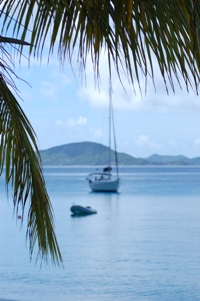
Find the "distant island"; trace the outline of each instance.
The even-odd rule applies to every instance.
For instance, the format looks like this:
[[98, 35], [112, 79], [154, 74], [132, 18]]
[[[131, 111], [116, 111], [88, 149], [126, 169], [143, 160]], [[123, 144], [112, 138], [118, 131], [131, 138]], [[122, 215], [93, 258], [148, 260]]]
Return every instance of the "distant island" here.
[[[80, 142], [78, 143], [72, 143], [54, 147], [44, 150], [40, 151], [44, 167], [45, 166], [73, 166], [77, 165], [82, 166], [103, 166], [108, 164], [108, 147], [98, 143], [92, 142]], [[118, 152], [118, 164], [122, 166], [171, 166], [181, 166], [200, 165], [200, 157], [190, 159], [182, 155], [174, 156], [162, 156], [155, 154], [147, 158], [136, 158], [125, 153]], [[111, 154], [111, 162], [113, 166], [114, 160], [114, 152], [112, 149]]]

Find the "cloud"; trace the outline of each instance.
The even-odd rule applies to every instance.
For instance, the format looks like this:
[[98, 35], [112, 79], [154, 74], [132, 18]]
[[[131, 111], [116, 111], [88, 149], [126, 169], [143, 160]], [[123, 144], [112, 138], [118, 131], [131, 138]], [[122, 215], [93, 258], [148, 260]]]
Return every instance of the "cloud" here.
[[178, 146], [178, 142], [177, 139], [172, 139], [168, 141], [168, 144], [173, 147], [177, 147]]
[[[153, 64], [155, 69], [154, 68], [155, 79], [154, 77], [155, 87], [150, 77], [148, 80], [147, 87], [144, 76], [141, 73], [140, 82], [141, 91], [136, 80], [134, 86], [130, 84], [127, 78], [123, 72], [120, 74], [123, 85], [120, 82], [117, 73], [113, 67], [112, 76], [112, 85], [113, 91], [112, 96], [114, 108], [120, 110], [145, 111], [164, 113], [170, 112], [181, 113], [189, 111], [193, 113], [200, 111], [200, 100], [191, 89], [190, 93], [186, 92], [185, 84], [180, 80], [181, 84], [183, 88], [181, 89], [176, 81], [174, 83], [176, 93], [174, 94], [168, 83], [168, 94], [155, 59], [154, 60]], [[88, 61], [86, 72], [87, 76], [87, 80], [86, 85], [80, 87], [79, 92], [79, 97], [83, 100], [89, 102], [92, 107], [100, 107], [108, 105], [109, 91], [109, 80], [108, 67], [106, 55], [101, 55], [100, 62], [100, 77], [99, 87], [96, 83], [96, 89], [94, 79], [93, 66], [92, 62]]]
[[162, 147], [161, 145], [157, 143], [152, 140], [150, 140], [148, 136], [144, 135], [140, 135], [139, 138], [134, 141], [136, 145], [140, 147], [141, 148], [150, 148], [156, 150], [161, 149]]
[[87, 124], [87, 118], [85, 118], [81, 116], [80, 116], [77, 121], [77, 124], [83, 125]]
[[168, 144], [170, 145], [170, 149], [173, 150], [175, 150], [179, 152], [180, 153], [184, 153], [185, 149], [186, 151], [187, 149], [188, 144], [191, 145], [191, 142], [186, 141], [179, 139], [170, 139], [172, 140], [168, 140]]
[[88, 130], [92, 133], [93, 139], [99, 139], [103, 137], [104, 135], [102, 130], [101, 129], [91, 128]]
[[197, 146], [200, 146], [200, 138], [197, 138], [194, 143], [196, 147]]
[[66, 123], [66, 125], [70, 128], [72, 128], [76, 126], [77, 122], [75, 119], [71, 118], [69, 118]]
[[61, 86], [65, 88], [66, 88], [66, 85], [69, 85], [71, 82], [70, 76], [68, 75], [69, 73], [68, 74], [64, 73], [64, 71], [59, 68], [58, 69], [58, 65], [57, 68], [52, 68], [50, 69], [51, 71], [49, 75], [50, 75], [51, 79], [55, 79], [54, 80], [60, 88]]
[[[122, 84], [121, 84], [114, 66], [112, 66], [112, 84], [113, 92], [112, 97], [115, 110], [133, 111], [140, 112], [153, 112], [162, 113], [173, 112], [177, 113], [190, 112], [195, 113], [200, 111], [200, 101], [199, 96], [196, 96], [194, 92], [187, 93], [183, 82], [180, 81], [184, 89], [182, 89], [175, 83], [176, 94], [173, 93], [169, 85], [169, 94], [167, 94], [166, 88], [162, 79], [158, 65], [155, 59], [153, 58], [155, 90], [152, 80], [148, 77], [147, 87], [144, 76], [140, 73], [140, 83], [141, 91], [136, 80], [134, 81], [134, 88], [123, 72], [120, 72], [121, 80]], [[83, 77], [80, 77], [80, 85], [77, 81], [78, 79], [76, 76], [76, 82], [78, 89], [78, 96], [82, 101], [87, 102], [94, 108], [101, 108], [108, 105], [109, 93], [109, 78], [108, 69], [107, 54], [102, 52], [99, 65], [100, 67], [100, 77], [99, 86], [94, 79], [94, 71], [93, 64], [89, 56], [88, 59], [85, 73], [86, 75], [86, 80], [84, 84], [82, 81]], [[66, 73], [63, 72], [64, 69], [59, 71], [57, 58], [55, 54], [51, 57], [49, 66], [46, 69], [48, 73], [48, 81], [42, 83], [41, 90], [42, 95], [52, 100], [58, 99], [58, 93], [64, 90], [66, 86], [70, 88], [73, 82], [72, 75], [72, 71], [68, 65], [66, 67]], [[79, 72], [78, 65], [74, 54], [73, 59], [73, 66], [76, 75]], [[41, 68], [44, 64], [40, 66], [36, 65], [39, 74]], [[31, 67], [30, 71], [35, 67]], [[53, 84], [49, 84], [51, 80]], [[46, 56], [44, 60], [46, 63]], [[59, 94], [59, 99], [61, 98]]]
[[69, 118], [66, 122], [60, 121], [62, 120], [57, 120], [56, 123], [56, 125], [61, 126], [66, 126], [70, 128], [75, 128], [77, 126], [82, 126], [86, 125], [88, 121], [87, 118], [85, 118], [81, 116], [77, 119], [77, 120], [73, 118]]
[[57, 98], [57, 89], [56, 85], [50, 82], [45, 81], [43, 82], [42, 83], [40, 89], [40, 94], [41, 92], [42, 96], [44, 96], [48, 98], [48, 100], [56, 100]]

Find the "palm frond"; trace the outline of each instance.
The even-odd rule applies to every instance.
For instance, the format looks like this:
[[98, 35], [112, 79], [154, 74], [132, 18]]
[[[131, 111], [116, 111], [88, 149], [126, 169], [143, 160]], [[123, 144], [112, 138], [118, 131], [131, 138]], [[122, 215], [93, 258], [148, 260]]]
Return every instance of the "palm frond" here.
[[83, 0], [45, 0], [25, 1], [19, 0], [16, 8], [16, 0], [5, 0], [2, 9], [5, 30], [9, 29], [14, 22], [13, 35], [19, 36], [23, 40], [30, 35], [30, 28], [32, 31], [30, 44], [31, 42], [30, 53], [41, 57], [48, 35], [50, 35], [49, 53], [53, 51], [58, 42], [58, 52], [62, 62], [68, 54], [70, 59], [74, 48], [78, 46], [78, 59], [82, 66], [86, 66], [86, 62], [88, 55], [92, 57], [97, 78], [99, 73], [99, 59], [102, 48], [107, 48], [109, 70], [111, 75], [112, 60], [120, 78], [122, 68], [134, 84], [135, 79], [140, 83], [139, 69], [144, 75], [146, 79], [148, 75], [154, 78], [154, 72], [153, 57], [156, 57], [161, 73], [167, 88], [167, 80], [174, 91], [175, 78], [180, 84], [180, 77], [184, 80], [186, 87], [192, 86], [198, 93], [200, 76], [200, 45], [199, 41], [200, 29], [200, 0], [148, 0], [144, 1], [138, 0]]
[[4, 37], [0, 35], [0, 42], [6, 43], [13, 44], [23, 45], [30, 46], [31, 44], [25, 41], [17, 39], [6, 37]]
[[23, 219], [25, 205], [29, 202], [27, 233], [27, 238], [29, 242], [30, 257], [32, 258], [33, 251], [36, 244], [37, 244], [39, 249], [38, 256], [47, 261], [50, 255], [53, 263], [59, 265], [62, 261], [61, 255], [54, 230], [54, 221], [52, 208], [46, 189], [41, 167], [41, 160], [35, 137], [35, 134], [28, 120], [14, 96], [8, 88], [2, 76], [0, 76], [0, 176], [5, 166], [5, 177], [6, 185], [11, 184], [13, 189], [13, 200], [17, 215], [19, 207], [20, 205], [22, 209], [22, 217]]

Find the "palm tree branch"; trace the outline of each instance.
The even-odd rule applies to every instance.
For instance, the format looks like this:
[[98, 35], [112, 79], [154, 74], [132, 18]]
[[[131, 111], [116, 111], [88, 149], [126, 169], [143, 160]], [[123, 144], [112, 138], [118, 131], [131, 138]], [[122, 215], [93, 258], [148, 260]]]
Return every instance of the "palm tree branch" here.
[[[18, 35], [22, 32], [21, 36], [24, 40], [29, 35], [28, 28], [32, 28], [31, 43], [35, 47], [30, 47], [30, 52], [34, 51], [34, 55], [42, 55], [47, 38], [50, 34], [49, 52], [53, 51], [54, 47], [58, 44], [58, 49], [60, 60], [64, 61], [66, 53], [70, 54], [75, 45], [78, 46], [78, 59], [83, 66], [86, 66], [86, 59], [90, 49], [90, 55], [93, 57], [94, 69], [98, 75], [99, 71], [99, 61], [101, 50], [105, 47], [109, 53], [108, 61], [111, 53], [113, 53], [112, 59], [120, 77], [120, 70], [119, 66], [125, 66], [127, 74], [134, 83], [135, 76], [139, 82], [139, 75], [138, 70], [141, 69], [146, 78], [149, 73], [153, 79], [154, 67], [152, 63], [153, 53], [156, 58], [165, 83], [167, 76], [174, 91], [174, 77], [179, 82], [180, 75], [184, 80], [187, 88], [192, 85], [198, 92], [200, 61], [200, 47], [199, 43], [200, 25], [200, 2], [196, 0], [167, 0], [163, 1], [157, 0], [136, 1], [126, 0], [119, 1], [115, 0], [110, 1], [104, 0], [86, 0], [82, 1], [72, 0], [43, 0], [31, 1], [31, 6], [29, 1], [18, 1], [18, 11], [16, 14], [15, 4], [15, 0], [5, 0], [2, 11], [8, 14], [13, 10], [12, 16], [18, 22], [18, 31], [13, 33]], [[24, 20], [25, 28], [19, 25]], [[132, 61], [130, 61], [130, 55], [131, 53]], [[115, 38], [113, 40], [113, 31]], [[134, 42], [134, 35], [136, 39]]]
[[30, 257], [32, 258], [33, 251], [36, 244], [37, 243], [39, 249], [38, 256], [40, 255], [44, 260], [48, 260], [49, 252], [53, 263], [58, 264], [62, 263], [62, 259], [54, 231], [54, 221], [52, 207], [46, 189], [41, 167], [41, 160], [35, 137], [35, 134], [29, 122], [15, 98], [8, 88], [1, 76], [0, 81], [0, 143], [0, 176], [5, 165], [5, 177], [6, 185], [11, 184], [13, 189], [13, 200], [17, 215], [20, 205], [22, 209], [22, 218], [24, 214], [24, 209], [27, 202], [30, 198], [28, 217], [27, 236], [29, 243]]

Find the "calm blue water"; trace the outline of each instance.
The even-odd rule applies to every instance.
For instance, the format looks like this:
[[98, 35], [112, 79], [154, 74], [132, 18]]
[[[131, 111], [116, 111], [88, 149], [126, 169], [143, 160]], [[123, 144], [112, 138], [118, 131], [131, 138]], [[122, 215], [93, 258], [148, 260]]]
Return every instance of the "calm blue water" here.
[[[47, 187], [54, 209], [56, 221], [56, 231], [64, 262], [65, 269], [43, 265], [41, 269], [39, 264], [35, 265], [35, 259], [30, 264], [28, 248], [25, 243], [26, 223], [20, 229], [20, 222], [13, 218], [12, 200], [7, 201], [5, 192], [4, 179], [0, 177], [0, 301], [10, 300], [15, 301], [77, 301], [81, 300], [102, 301], [116, 300], [127, 301], [137, 300], [141, 301], [200, 300], [200, 168], [178, 167], [160, 167], [119, 168], [122, 181], [119, 193], [91, 193], [85, 179], [88, 173], [93, 172], [95, 168], [45, 168], [45, 176]], [[69, 209], [73, 203], [84, 205], [90, 205], [98, 211], [96, 215], [81, 217], [72, 217]]]

